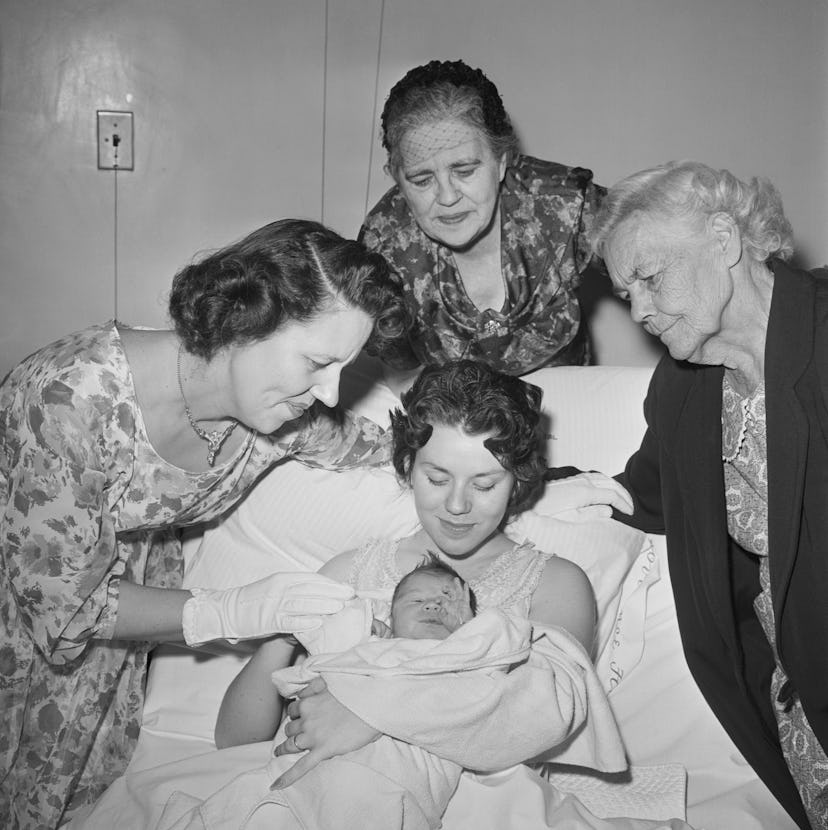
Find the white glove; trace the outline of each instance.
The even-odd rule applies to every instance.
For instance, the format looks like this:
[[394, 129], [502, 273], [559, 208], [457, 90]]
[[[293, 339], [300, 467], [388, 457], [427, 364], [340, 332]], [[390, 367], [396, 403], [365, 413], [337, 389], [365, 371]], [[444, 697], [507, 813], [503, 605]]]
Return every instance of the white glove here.
[[325, 617], [316, 629], [297, 633], [296, 638], [305, 648], [311, 656], [323, 653], [341, 653], [368, 639], [371, 633], [373, 610], [371, 600], [358, 597], [347, 602], [342, 610], [333, 615]]
[[311, 630], [321, 625], [320, 615], [334, 614], [342, 609], [345, 602], [354, 596], [353, 590], [348, 586], [312, 572], [279, 572], [244, 586], [222, 590], [190, 588], [193, 596], [185, 602], [182, 615], [182, 625], [185, 642], [193, 647], [215, 639], [226, 639], [232, 642], [280, 633], [292, 633]]
[[628, 491], [612, 478], [600, 472], [586, 472], [569, 477], [547, 482], [543, 493], [531, 510], [540, 515], [571, 520], [602, 518], [610, 518], [613, 508], [630, 515], [633, 511], [633, 501]]

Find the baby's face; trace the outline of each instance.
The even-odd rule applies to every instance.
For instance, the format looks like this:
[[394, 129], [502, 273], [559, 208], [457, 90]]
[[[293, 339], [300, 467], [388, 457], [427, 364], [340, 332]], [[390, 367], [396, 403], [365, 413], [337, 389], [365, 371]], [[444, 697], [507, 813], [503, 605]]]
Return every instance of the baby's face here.
[[473, 617], [468, 590], [459, 579], [449, 574], [417, 572], [407, 576], [398, 592], [391, 609], [391, 623], [394, 636], [421, 639], [443, 639]]

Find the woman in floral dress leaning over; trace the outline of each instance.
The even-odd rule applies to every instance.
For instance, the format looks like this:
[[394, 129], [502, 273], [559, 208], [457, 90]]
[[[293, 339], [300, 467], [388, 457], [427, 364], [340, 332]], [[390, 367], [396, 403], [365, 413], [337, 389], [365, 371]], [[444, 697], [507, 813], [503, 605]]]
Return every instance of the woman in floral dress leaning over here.
[[28, 357], [0, 385], [0, 706], [6, 728], [0, 734], [0, 813], [7, 828], [54, 828], [97, 797], [126, 767], [139, 732], [148, 651], [159, 641], [202, 642], [308, 629], [320, 624], [318, 615], [336, 612], [350, 595], [346, 588], [316, 574], [278, 574], [230, 591], [181, 590], [182, 557], [177, 528], [214, 519], [238, 501], [268, 467], [289, 455], [317, 465], [342, 466], [387, 461], [382, 435], [376, 425], [332, 416], [342, 368], [355, 358], [371, 335], [379, 341], [398, 326], [400, 303], [383, 259], [312, 221], [286, 220], [273, 223], [183, 269], [174, 279], [169, 307], [174, 331], [133, 329], [113, 322], [64, 337]]
[[406, 333], [381, 355], [403, 386], [421, 366], [463, 358], [476, 360], [513, 375], [522, 375], [544, 366], [589, 364], [591, 351], [578, 291], [590, 268], [594, 266], [586, 235], [605, 190], [593, 183], [591, 171], [519, 154], [518, 141], [496, 86], [480, 71], [460, 61], [433, 61], [410, 70], [390, 91], [381, 118], [382, 143], [388, 154], [386, 170], [396, 182], [367, 215], [359, 239], [386, 258], [403, 291], [410, 322]]

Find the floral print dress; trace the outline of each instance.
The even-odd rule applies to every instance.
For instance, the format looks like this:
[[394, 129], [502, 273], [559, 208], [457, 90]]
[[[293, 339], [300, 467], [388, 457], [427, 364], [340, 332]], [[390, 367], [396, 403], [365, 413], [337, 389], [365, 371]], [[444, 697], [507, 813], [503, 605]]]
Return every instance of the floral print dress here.
[[765, 391], [764, 382], [747, 398], [741, 397], [732, 385], [726, 371], [723, 382], [723, 403], [722, 414], [724, 467], [728, 528], [730, 535], [746, 550], [758, 556], [761, 591], [754, 599], [754, 608], [777, 663], [770, 681], [771, 704], [777, 722], [779, 743], [813, 829], [828, 827], [828, 757], [809, 723], [799, 697], [785, 692], [790, 685], [776, 648], [776, 629], [771, 584], [768, 539], [768, 478]]
[[592, 182], [592, 172], [522, 155], [506, 172], [500, 193], [501, 269], [507, 296], [502, 309], [479, 309], [467, 295], [450, 249], [429, 238], [419, 227], [397, 186], [387, 192], [365, 219], [359, 238], [369, 248], [382, 254], [401, 284], [411, 325], [407, 335], [380, 356], [394, 368], [405, 369], [463, 358], [478, 360], [508, 374], [521, 375], [543, 366], [588, 364], [591, 355], [576, 293], [591, 256], [586, 236], [605, 190]]
[[290, 455], [326, 468], [387, 461], [387, 450], [381, 429], [367, 420], [337, 419], [313, 410], [268, 437], [250, 432], [233, 459], [221, 466], [198, 474], [179, 469], [158, 456], [148, 439], [117, 326], [113, 323], [69, 335], [32, 355], [9, 374], [0, 389], [0, 708], [5, 726], [0, 733], [0, 814], [11, 828], [52, 828], [98, 796], [126, 767], [139, 733], [149, 644], [113, 640], [120, 578], [147, 586], [180, 587], [183, 567], [181, 547], [176, 528], [212, 520], [232, 506], [270, 465]]

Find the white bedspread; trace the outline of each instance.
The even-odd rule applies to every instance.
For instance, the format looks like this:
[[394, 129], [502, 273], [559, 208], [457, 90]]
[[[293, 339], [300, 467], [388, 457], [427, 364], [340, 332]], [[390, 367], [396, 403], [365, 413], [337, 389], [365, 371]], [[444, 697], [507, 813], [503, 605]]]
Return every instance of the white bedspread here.
[[[694, 830], [680, 819], [650, 820], [609, 816], [604, 819], [588, 808], [577, 796], [557, 787], [526, 766], [518, 765], [501, 772], [488, 774], [463, 773], [456, 791], [443, 818], [442, 830], [548, 830]], [[64, 830], [147, 830], [175, 817], [170, 812], [164, 813], [172, 796], [182, 791], [197, 799], [206, 799], [245, 771], [264, 769], [270, 758], [271, 742], [264, 742], [222, 750], [215, 750], [126, 774], [117, 780], [106, 792], [91, 815], [76, 817]], [[193, 745], [156, 738], [149, 738], [145, 747], [157, 761], [165, 751], [174, 757], [195, 749]], [[284, 809], [274, 805], [268, 809], [258, 811], [247, 830], [274, 830], [274, 821], [284, 820]], [[340, 830], [351, 830], [344, 823]]]
[[[517, 722], [535, 719], [538, 735], [558, 735], [573, 727], [579, 733], [563, 755], [582, 764], [612, 771], [627, 767], [617, 728], [590, 660], [581, 646], [562, 630], [550, 628], [535, 638], [530, 651], [530, 624], [490, 608], [443, 641], [373, 640], [341, 653], [312, 656], [305, 663], [276, 673], [280, 690], [289, 695], [315, 676], [323, 676], [336, 697], [360, 700], [376, 721], [407, 738], [399, 742], [386, 737], [348, 756], [322, 763], [293, 787], [272, 793], [268, 786], [293, 761], [292, 757], [273, 759], [257, 745], [207, 755], [116, 781], [85, 820], [77, 819], [70, 827], [92, 830], [141, 828], [147, 830], [233, 830], [265, 826], [273, 830], [314, 827], [320, 830], [385, 830], [390, 827], [424, 830], [441, 826], [441, 817], [458, 783], [461, 768], [411, 744], [422, 729], [425, 739], [458, 756], [486, 752], [488, 764], [521, 750], [513, 732], [500, 733], [504, 723], [497, 710], [503, 705]], [[532, 827], [554, 819], [554, 826], [639, 828], [686, 827], [682, 821], [650, 822], [637, 819], [602, 820], [575, 797], [523, 766], [490, 776], [472, 775], [458, 792], [465, 809], [453, 808], [463, 823], [485, 802], [490, 815], [507, 808], [513, 818], [515, 804], [533, 805]], [[553, 703], [544, 718], [537, 718], [538, 705], [521, 717], [514, 706], [530, 706], [531, 697], [522, 697], [510, 680], [510, 668], [535, 661], [527, 686], [529, 694], [548, 686], [543, 704]], [[499, 827], [490, 822], [474, 823], [475, 830]], [[683, 812], [682, 786], [676, 807]], [[393, 696], [383, 684], [391, 680]], [[260, 763], [241, 769], [255, 759]]]

